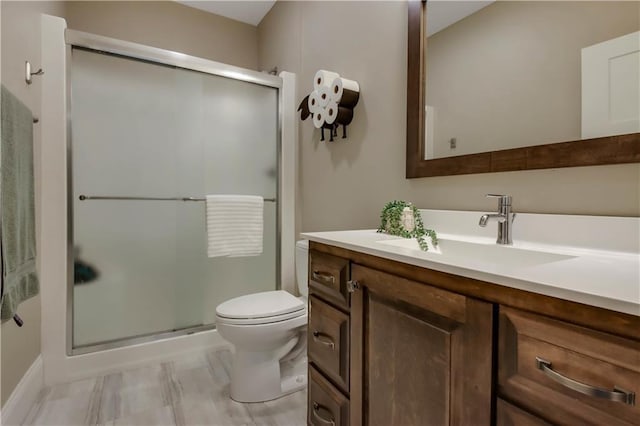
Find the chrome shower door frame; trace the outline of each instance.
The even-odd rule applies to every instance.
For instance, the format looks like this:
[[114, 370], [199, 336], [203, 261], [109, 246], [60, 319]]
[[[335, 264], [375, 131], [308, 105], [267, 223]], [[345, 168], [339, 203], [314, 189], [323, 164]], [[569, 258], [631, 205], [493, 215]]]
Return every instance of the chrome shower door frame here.
[[78, 48], [166, 66], [170, 66], [277, 89], [278, 93], [277, 115], [278, 119], [276, 149], [278, 173], [278, 182], [276, 189], [276, 289], [281, 289], [281, 264], [282, 206], [281, 181], [283, 173], [282, 165], [283, 79], [279, 77], [185, 54], [65, 28], [66, 58], [67, 67], [66, 78], [67, 139], [66, 143], [67, 151], [67, 283], [66, 352], [68, 356], [78, 355], [166, 339], [214, 329], [214, 324], [191, 327], [175, 331], [164, 331], [142, 336], [136, 336], [74, 348], [73, 339], [74, 286], [73, 267], [74, 262], [73, 249], [74, 236], [73, 231], [73, 186], [71, 114], [71, 48]]

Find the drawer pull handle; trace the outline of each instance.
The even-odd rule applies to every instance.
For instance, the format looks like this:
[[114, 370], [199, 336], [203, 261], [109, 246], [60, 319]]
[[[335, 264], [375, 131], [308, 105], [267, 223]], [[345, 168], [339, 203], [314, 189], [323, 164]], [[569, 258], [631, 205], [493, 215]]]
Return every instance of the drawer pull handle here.
[[325, 334], [316, 330], [312, 332], [313, 340], [324, 345], [329, 347], [333, 350], [335, 348], [335, 344], [334, 342], [329, 335]]
[[612, 401], [624, 403], [628, 405], [635, 405], [635, 393], [626, 391], [616, 387], [611, 391], [582, 383], [567, 377], [559, 373], [552, 369], [552, 363], [536, 356], [536, 362], [537, 368], [541, 370], [550, 378], [566, 387], [581, 393], [587, 395]]
[[335, 421], [333, 417], [324, 417], [324, 416], [320, 414], [320, 410], [325, 411], [331, 414], [330, 410], [326, 407], [314, 401], [313, 404], [313, 413], [314, 417], [318, 419], [321, 423], [328, 425], [335, 426]]
[[317, 281], [323, 282], [329, 284], [334, 284], [335, 282], [335, 277], [331, 274], [327, 272], [324, 272], [316, 270], [312, 271], [312, 278]]

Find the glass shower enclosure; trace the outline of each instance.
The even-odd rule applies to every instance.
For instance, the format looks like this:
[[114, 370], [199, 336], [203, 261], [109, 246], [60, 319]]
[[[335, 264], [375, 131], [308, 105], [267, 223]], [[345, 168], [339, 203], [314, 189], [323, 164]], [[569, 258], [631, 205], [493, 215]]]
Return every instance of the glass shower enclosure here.
[[[211, 328], [215, 327], [215, 307], [229, 298], [251, 293], [277, 289], [279, 280], [278, 180], [280, 144], [278, 86], [234, 77], [234, 72], [215, 70], [209, 73], [126, 55], [74, 46], [71, 51], [70, 83], [69, 198], [70, 251], [69, 294], [72, 307], [72, 354], [82, 353]], [[259, 256], [207, 258], [204, 196], [208, 194], [233, 194], [258, 195], [265, 198], [263, 254]]]

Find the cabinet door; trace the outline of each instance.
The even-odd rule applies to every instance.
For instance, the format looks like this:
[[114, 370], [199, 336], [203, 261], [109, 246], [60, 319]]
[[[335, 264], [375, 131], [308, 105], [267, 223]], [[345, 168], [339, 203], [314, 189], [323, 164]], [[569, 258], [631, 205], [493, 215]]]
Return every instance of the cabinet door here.
[[354, 264], [352, 268], [352, 278], [359, 284], [351, 300], [351, 426], [428, 425], [489, 425], [491, 421], [492, 322], [494, 309], [491, 304]]

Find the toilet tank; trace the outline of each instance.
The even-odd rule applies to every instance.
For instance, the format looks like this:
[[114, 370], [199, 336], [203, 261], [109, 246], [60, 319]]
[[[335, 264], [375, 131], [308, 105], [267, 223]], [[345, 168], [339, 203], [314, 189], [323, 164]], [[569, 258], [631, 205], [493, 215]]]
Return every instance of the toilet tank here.
[[309, 240], [301, 240], [296, 242], [295, 263], [297, 285], [300, 296], [307, 298], [308, 296], [308, 262]]

